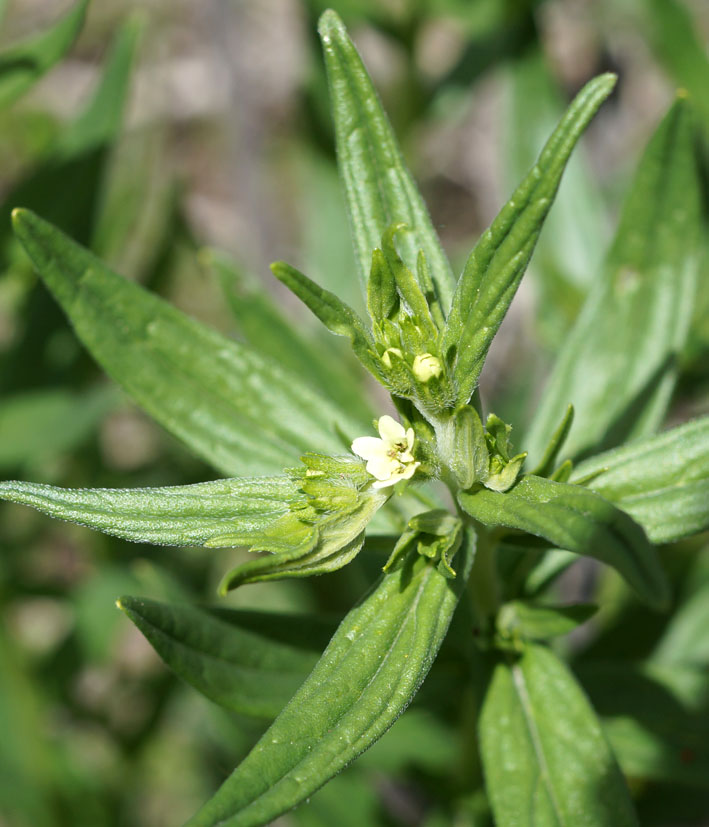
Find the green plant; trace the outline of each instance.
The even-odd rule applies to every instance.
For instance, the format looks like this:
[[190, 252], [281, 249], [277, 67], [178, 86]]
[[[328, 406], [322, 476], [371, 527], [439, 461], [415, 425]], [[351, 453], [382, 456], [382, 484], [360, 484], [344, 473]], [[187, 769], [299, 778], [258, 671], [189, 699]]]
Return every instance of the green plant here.
[[[228, 479], [175, 488], [74, 490], [23, 482], [0, 483], [0, 497], [133, 541], [267, 552], [225, 574], [220, 591], [264, 580], [325, 574], [350, 563], [363, 548], [382, 556], [383, 574], [343, 620], [205, 610], [124, 596], [118, 603], [171, 667], [208, 697], [239, 713], [276, 719], [214, 797], [190, 820], [189, 825], [263, 825], [302, 802], [380, 738], [412, 701], [448, 636], [456, 673], [443, 675], [439, 691], [456, 700], [468, 742], [452, 770], [450, 811], [467, 807], [483, 780], [497, 824], [625, 825], [637, 823], [631, 798], [615, 755], [583, 689], [547, 641], [574, 629], [594, 614], [595, 606], [553, 603], [543, 591], [581, 554], [612, 566], [648, 607], [667, 610], [672, 595], [655, 545], [676, 542], [709, 528], [709, 419], [699, 419], [654, 436], [667, 411], [692, 317], [703, 219], [695, 126], [688, 100], [679, 97], [643, 155], [603, 271], [562, 351], [529, 431], [514, 454], [510, 426], [492, 413], [484, 418], [477, 383], [490, 346], [520, 284], [568, 159], [581, 134], [614, 86], [614, 76], [604, 74], [588, 83], [572, 103], [525, 179], [475, 246], [456, 281], [363, 65], [336, 14], [326, 11], [320, 25], [334, 108], [338, 151], [369, 320], [365, 322], [338, 298], [286, 263], [275, 263], [272, 271], [333, 333], [347, 338], [360, 364], [389, 392], [400, 422], [385, 414], [377, 417], [378, 438], [367, 421], [367, 402], [353, 406], [347, 369], [333, 379], [327, 355], [306, 347], [295, 328], [280, 332], [311, 372], [303, 376], [255, 350], [219, 336], [107, 268], [99, 259], [28, 209], [13, 212], [15, 234], [96, 361], [152, 416]], [[662, 683], [656, 672], [623, 677]], [[610, 737], [623, 764], [624, 742]], [[319, 660], [312, 649], [331, 637]]]

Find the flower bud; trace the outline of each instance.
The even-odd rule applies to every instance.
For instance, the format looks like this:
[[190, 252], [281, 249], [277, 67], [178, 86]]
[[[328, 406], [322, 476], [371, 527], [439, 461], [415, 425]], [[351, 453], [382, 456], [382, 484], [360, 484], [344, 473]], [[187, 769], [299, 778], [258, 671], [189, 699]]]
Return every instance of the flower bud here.
[[425, 353], [416, 356], [413, 363], [413, 371], [415, 378], [422, 382], [427, 382], [434, 377], [437, 378], [442, 372], [442, 366], [440, 360], [430, 353]]

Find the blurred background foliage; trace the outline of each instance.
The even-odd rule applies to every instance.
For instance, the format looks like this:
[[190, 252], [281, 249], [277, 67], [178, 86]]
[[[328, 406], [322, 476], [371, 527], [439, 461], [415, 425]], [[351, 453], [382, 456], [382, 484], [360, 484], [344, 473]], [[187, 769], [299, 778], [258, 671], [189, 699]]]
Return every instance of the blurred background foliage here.
[[[131, 405], [91, 362], [11, 236], [8, 215], [14, 206], [31, 207], [107, 260], [119, 272], [148, 286], [191, 314], [296, 366], [318, 359], [320, 382], [337, 381], [366, 419], [369, 388], [344, 349], [277, 289], [266, 265], [284, 257], [355, 305], [361, 306], [344, 208], [336, 172], [325, 78], [315, 30], [317, 17], [329, 4], [341, 14], [365, 57], [450, 256], [457, 265], [531, 163], [567, 101], [590, 76], [608, 69], [621, 79], [570, 165], [524, 284], [493, 347], [482, 379], [484, 404], [523, 431], [552, 361], [598, 272], [630, 174], [648, 137], [680, 86], [686, 89], [709, 136], [709, 6], [702, 0], [152, 0], [95, 0], [88, 7], [58, 0], [6, 0], [0, 4], [0, 470], [3, 476], [74, 486], [135, 486], [181, 484], [209, 479], [214, 474]], [[208, 603], [232, 552], [142, 547], [58, 523], [19, 506], [2, 505], [0, 513], [0, 818], [1, 827], [158, 827], [183, 823], [248, 749], [267, 723], [228, 714], [176, 680], [113, 603], [121, 593]], [[562, 596], [598, 597], [604, 607], [598, 617], [561, 646], [572, 658], [602, 716], [637, 797], [643, 825], [709, 824], [709, 548], [706, 535], [664, 551], [676, 585], [676, 611], [670, 619], [646, 613], [611, 573], [577, 563], [561, 581]], [[489, 818], [474, 750], [458, 724], [460, 709], [474, 709], [475, 682], [452, 692], [445, 651], [418, 701], [381, 743], [300, 809], [278, 821], [284, 825], [486, 825]], [[342, 572], [317, 580], [248, 586], [233, 593], [225, 604], [340, 615], [360, 596], [380, 562], [366, 554]], [[673, 422], [709, 411], [709, 280], [705, 265], [689, 345], [681, 356], [681, 378], [672, 409]], [[619, 655], [636, 665], [621, 675], [602, 670], [603, 658]], [[667, 728], [645, 725], [659, 706], [667, 711]], [[297, 348], [291, 334], [273, 335], [284, 317], [296, 328]]]

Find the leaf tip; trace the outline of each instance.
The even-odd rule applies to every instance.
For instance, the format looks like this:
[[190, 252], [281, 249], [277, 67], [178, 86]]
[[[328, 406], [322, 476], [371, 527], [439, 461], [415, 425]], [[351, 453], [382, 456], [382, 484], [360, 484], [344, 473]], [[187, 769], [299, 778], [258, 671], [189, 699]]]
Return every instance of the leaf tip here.
[[320, 17], [318, 23], [318, 32], [324, 44], [327, 45], [333, 35], [337, 34], [341, 34], [345, 32], [345, 27], [343, 21], [334, 9], [326, 9]]

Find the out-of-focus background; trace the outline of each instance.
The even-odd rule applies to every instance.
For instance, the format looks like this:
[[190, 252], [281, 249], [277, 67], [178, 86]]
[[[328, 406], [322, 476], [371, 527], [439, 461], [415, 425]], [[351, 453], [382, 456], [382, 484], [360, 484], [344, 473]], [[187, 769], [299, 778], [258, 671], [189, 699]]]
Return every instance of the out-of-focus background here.
[[[215, 475], [123, 397], [91, 362], [10, 235], [11, 207], [31, 206], [118, 269], [224, 333], [258, 341], [250, 308], [267, 294], [280, 298], [317, 344], [344, 354], [274, 283], [268, 262], [285, 258], [358, 307], [361, 303], [336, 168], [325, 78], [316, 31], [317, 17], [329, 4], [341, 14], [364, 57], [456, 269], [531, 163], [570, 97], [594, 74], [609, 70], [619, 73], [618, 88], [591, 126], [568, 170], [530, 271], [490, 355], [483, 379], [485, 405], [523, 429], [547, 371], [600, 268], [633, 167], [679, 85], [688, 88], [701, 122], [709, 129], [709, 4], [704, 0], [334, 0], [94, 0], [74, 47], [37, 84], [0, 111], [0, 475], [73, 486], [145, 486], [197, 482]], [[113, 603], [121, 593], [211, 602], [220, 574], [241, 553], [141, 547], [58, 523], [19, 506], [0, 507], [0, 827], [166, 827], [184, 822], [237, 762], [266, 724], [229, 715], [177, 681]], [[448, 733], [427, 720], [426, 750], [378, 747], [350, 772], [338, 793], [323, 791], [282, 825], [432, 825], [438, 778], [454, 755]], [[326, 579], [240, 588], [224, 604], [264, 608], [342, 612], [356, 600], [367, 582], [363, 571], [349, 568]], [[637, 790], [644, 824], [709, 824], [709, 795], [701, 785], [666, 794], [650, 783]], [[0, 49], [43, 31], [72, 6], [63, 0], [1, 1]], [[709, 322], [696, 325], [675, 407], [678, 419], [708, 410]], [[228, 285], [215, 276], [203, 248], [216, 246], [234, 259]], [[486, 824], [485, 807], [470, 806], [470, 824]], [[134, 60], [127, 53], [136, 26], [141, 32]]]

